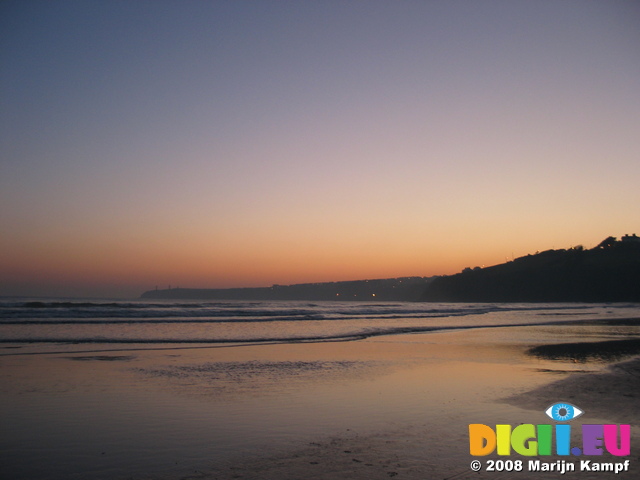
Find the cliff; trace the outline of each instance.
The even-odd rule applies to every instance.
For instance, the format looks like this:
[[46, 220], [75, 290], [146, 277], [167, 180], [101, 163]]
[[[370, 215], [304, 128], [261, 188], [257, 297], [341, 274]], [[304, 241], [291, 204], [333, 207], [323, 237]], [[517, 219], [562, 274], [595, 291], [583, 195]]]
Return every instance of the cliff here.
[[422, 298], [426, 301], [451, 302], [639, 302], [640, 298], [640, 236], [624, 236], [620, 242], [613, 237], [609, 237], [594, 249], [588, 250], [578, 247], [566, 250], [550, 250], [516, 259], [507, 263], [485, 268], [466, 269], [461, 273], [455, 275], [435, 278], [428, 286]]

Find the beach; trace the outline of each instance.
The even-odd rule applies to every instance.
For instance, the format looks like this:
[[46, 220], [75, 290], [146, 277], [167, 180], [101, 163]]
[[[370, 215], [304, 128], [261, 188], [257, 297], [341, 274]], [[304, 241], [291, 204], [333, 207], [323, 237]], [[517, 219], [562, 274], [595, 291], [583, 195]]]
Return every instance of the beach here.
[[[468, 328], [336, 340], [212, 344], [110, 344], [56, 343], [43, 345], [3, 344], [0, 361], [3, 479], [146, 479], [169, 480], [206, 479], [397, 479], [532, 478], [529, 471], [486, 471], [487, 460], [529, 460], [521, 455], [476, 457], [469, 455], [469, 424], [555, 424], [544, 412], [552, 403], [569, 402], [585, 412], [570, 424], [577, 430], [581, 424], [631, 424], [631, 455], [624, 457], [601, 455], [599, 462], [629, 461], [629, 470], [614, 474], [616, 478], [638, 478], [640, 458], [636, 440], [640, 432], [640, 369], [637, 340], [640, 336], [640, 319], [611, 317], [564, 323]], [[564, 472], [567, 478], [603, 478], [604, 472]], [[543, 460], [579, 463], [587, 457], [553, 455]], [[537, 471], [534, 478], [558, 478], [560, 473]], [[479, 472], [470, 471], [470, 461], [480, 459], [484, 468]]]

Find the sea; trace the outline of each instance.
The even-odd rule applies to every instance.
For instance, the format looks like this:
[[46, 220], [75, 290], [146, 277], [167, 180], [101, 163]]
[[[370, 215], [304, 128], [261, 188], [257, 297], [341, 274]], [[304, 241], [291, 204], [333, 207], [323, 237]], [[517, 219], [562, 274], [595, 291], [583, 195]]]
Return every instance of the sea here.
[[484, 328], [610, 318], [635, 318], [640, 316], [640, 305], [632, 303], [592, 304], [578, 303], [528, 304], [506, 303], [336, 302], [273, 301], [179, 301], [43, 299], [0, 299], [0, 343], [23, 347], [65, 345], [83, 345], [89, 348], [102, 348], [135, 344], [140, 348], [151, 348], [155, 345], [218, 344], [238, 343], [347, 341], [377, 336], [431, 332], [454, 329]]
[[[0, 477], [15, 480], [171, 480], [189, 478], [282, 478], [250, 471], [258, 460], [261, 471], [296, 460], [311, 469], [357, 451], [372, 442], [378, 445], [382, 475], [400, 471], [399, 455], [412, 458], [413, 478], [426, 478], [430, 462], [456, 474], [468, 469], [468, 452], [464, 440], [467, 424], [480, 420], [516, 423], [522, 420], [524, 410], [494, 401], [515, 391], [525, 391], [572, 372], [594, 368], [583, 362], [537, 359], [523, 353], [531, 345], [569, 341], [602, 341], [640, 334], [639, 318], [640, 304], [625, 303], [599, 304], [576, 303], [548, 304], [260, 301], [186, 301], [25, 298], [2, 298], [0, 304]], [[362, 460], [353, 454], [344, 469]]]

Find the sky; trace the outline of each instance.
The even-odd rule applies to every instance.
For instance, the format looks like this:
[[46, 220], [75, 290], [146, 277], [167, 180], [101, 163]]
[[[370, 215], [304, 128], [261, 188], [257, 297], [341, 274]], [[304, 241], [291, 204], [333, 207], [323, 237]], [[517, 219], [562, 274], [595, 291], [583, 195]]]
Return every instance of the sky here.
[[538, 251], [582, 245], [590, 249], [606, 237], [640, 232], [640, 2], [615, 0], [459, 1], [242, 1], [54, 1], [8, 0], [0, 4], [0, 296], [134, 297], [157, 286], [213, 288], [452, 274], [466, 267], [487, 266]]

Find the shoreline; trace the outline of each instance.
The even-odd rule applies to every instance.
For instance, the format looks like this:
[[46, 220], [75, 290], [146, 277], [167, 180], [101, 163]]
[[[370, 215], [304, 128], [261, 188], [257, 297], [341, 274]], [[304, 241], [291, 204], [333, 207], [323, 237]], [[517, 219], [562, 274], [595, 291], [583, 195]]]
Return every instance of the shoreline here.
[[[20, 351], [0, 352], [0, 357], [31, 355], [51, 355], [77, 353], [132, 352], [231, 348], [259, 346], [332, 343], [347, 342], [354, 342], [378, 338], [410, 335], [425, 335], [449, 332], [514, 328], [561, 326], [621, 326], [640, 327], [640, 317], [608, 318], [569, 320], [557, 320], [546, 322], [529, 322], [505, 324], [455, 325], [400, 328], [388, 331], [374, 331], [359, 333], [329, 336], [284, 338], [244, 339], [185, 340], [173, 341], [165, 339], [149, 340], [127, 339], [89, 339], [80, 341], [64, 339], [49, 340], [33, 339], [26, 340], [0, 339], [0, 350], [15, 350], [30, 346], [67, 345], [98, 345], [102, 344], [119, 345], [140, 345], [140, 347], [126, 348], [128, 347], [98, 349], [39, 351], [24, 352]], [[555, 350], [561, 358], [563, 349], [569, 352], [566, 356], [580, 356], [578, 348], [584, 348], [583, 355], [590, 356], [589, 347], [595, 352], [603, 352], [604, 356], [615, 354], [622, 346], [625, 350], [624, 355], [640, 354], [640, 338], [636, 339], [610, 340], [599, 342], [601, 345], [590, 347], [589, 342], [571, 342], [557, 345], [550, 348], [547, 344], [534, 347], [540, 355], [550, 358]], [[585, 344], [585, 347], [574, 347], [578, 344]], [[13, 322], [3, 322], [8, 325]]]

